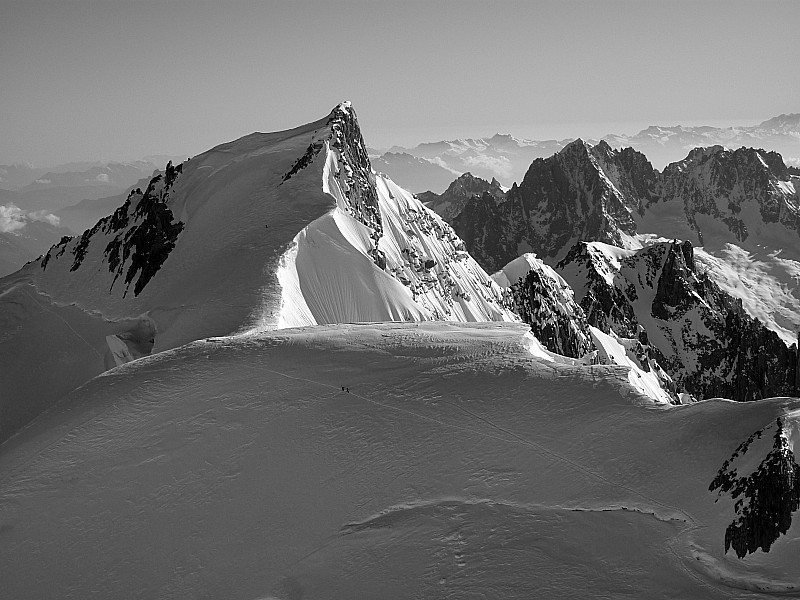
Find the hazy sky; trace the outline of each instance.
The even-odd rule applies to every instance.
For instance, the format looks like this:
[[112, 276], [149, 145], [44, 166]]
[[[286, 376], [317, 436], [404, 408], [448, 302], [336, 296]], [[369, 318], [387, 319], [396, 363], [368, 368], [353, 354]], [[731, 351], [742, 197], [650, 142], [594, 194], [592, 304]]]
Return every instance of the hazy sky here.
[[154, 153], [196, 153], [251, 132], [285, 129], [318, 119], [344, 98], [353, 100], [368, 145], [383, 146], [502, 132], [535, 139], [597, 136], [610, 132], [633, 132], [649, 124], [754, 124], [781, 113], [800, 112], [800, 4], [797, 0], [749, 2], [607, 1], [501, 2], [319, 1], [233, 2], [121, 0], [0, 0], [0, 163], [28, 161], [41, 166], [74, 160], [135, 158]]

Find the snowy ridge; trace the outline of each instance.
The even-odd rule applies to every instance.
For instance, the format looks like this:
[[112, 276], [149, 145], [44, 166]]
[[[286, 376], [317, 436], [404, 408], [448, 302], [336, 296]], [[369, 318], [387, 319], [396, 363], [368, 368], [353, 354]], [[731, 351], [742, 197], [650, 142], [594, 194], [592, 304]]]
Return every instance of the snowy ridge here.
[[[528, 253], [513, 261], [493, 277], [507, 292], [516, 311], [531, 328], [533, 333], [550, 351], [580, 359], [585, 364], [612, 364], [627, 368], [631, 385], [641, 393], [657, 403], [678, 403], [689, 399], [685, 396], [681, 397], [676, 392], [677, 387], [671, 377], [661, 368], [650, 349], [639, 339], [628, 339], [620, 337], [610, 329], [606, 334], [595, 327], [591, 327], [584, 311], [575, 300], [573, 291], [562, 277], [533, 254]], [[614, 249], [608, 255], [615, 261], [626, 251], [602, 244], [607, 249]]]
[[[468, 255], [448, 224], [387, 178], [373, 173], [354, 109], [344, 102], [321, 120], [290, 130], [268, 134], [256, 133], [216, 147], [174, 168], [171, 163], [144, 188], [132, 190], [121, 206], [80, 236], [63, 239], [38, 260], [0, 282], [0, 363], [10, 366], [0, 371], [0, 385], [15, 401], [0, 403], [0, 440], [64, 393], [123, 361], [174, 348], [197, 339], [283, 327], [328, 323], [446, 319], [468, 321], [517, 319], [501, 303], [501, 290]], [[53, 375], [43, 378], [35, 375], [41, 368]]]
[[700, 398], [723, 397], [739, 400], [752, 400], [770, 396], [797, 394], [797, 346], [788, 347], [779, 336], [746, 313], [740, 300], [727, 294], [705, 274], [697, 270], [691, 243], [660, 242], [636, 251], [625, 251], [600, 243], [579, 243], [556, 268], [574, 290], [590, 324], [604, 332], [628, 338], [639, 338], [655, 352], [655, 360], [673, 378], [680, 388]]
[[[64, 589], [77, 596], [178, 598], [205, 594], [251, 598], [341, 597], [407, 598], [409, 590], [424, 597], [535, 597], [545, 588], [558, 598], [617, 597], [621, 591], [636, 598], [764, 598], [773, 593], [796, 594], [800, 584], [796, 569], [798, 530], [792, 497], [798, 480], [779, 467], [793, 464], [800, 433], [798, 399], [778, 398], [746, 404], [714, 400], [678, 407], [655, 407], [630, 387], [625, 368], [548, 362], [530, 357], [524, 325], [427, 323], [324, 326], [204, 340], [127, 364], [91, 381], [2, 447], [0, 458], [3, 543], [0, 547], [0, 578], [10, 598], [36, 598]], [[780, 504], [780, 528], [766, 527], [773, 515], [758, 498], [776, 498]], [[727, 531], [744, 515], [757, 529], [737, 528], [737, 543], [726, 550]], [[735, 552], [756, 545], [740, 559]]]
[[472, 321], [516, 320], [516, 315], [502, 306], [502, 294], [499, 288], [463, 249], [464, 245], [450, 226], [413, 196], [384, 176], [362, 167], [361, 181], [370, 187], [365, 196], [376, 199], [378, 211], [370, 210], [366, 219], [363, 209], [353, 203], [355, 169], [349, 155], [340, 151], [343, 142], [340, 137], [336, 144], [324, 143], [325, 160], [322, 175], [322, 190], [336, 201], [336, 208], [305, 227], [295, 238], [283, 258], [278, 276], [283, 289], [278, 328], [344, 322], [441, 320]]

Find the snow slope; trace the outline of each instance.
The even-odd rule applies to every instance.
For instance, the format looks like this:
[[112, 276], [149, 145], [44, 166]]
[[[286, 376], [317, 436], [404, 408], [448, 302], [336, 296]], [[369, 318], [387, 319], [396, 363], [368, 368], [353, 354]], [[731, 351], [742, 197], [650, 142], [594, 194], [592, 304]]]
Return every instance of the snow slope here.
[[[470, 259], [450, 227], [394, 183], [372, 171], [354, 110], [344, 102], [323, 119], [291, 130], [269, 134], [255, 133], [216, 147], [154, 177], [144, 191], [134, 189], [121, 207], [80, 236], [54, 246], [45, 256], [0, 282], [0, 440], [53, 401], [127, 356], [110, 335], [128, 344], [131, 357], [149, 344], [154, 353], [206, 337], [301, 324], [429, 319], [512, 320], [516, 318], [499, 304], [500, 288]], [[138, 332], [153, 329], [152, 339], [140, 339]]]
[[[302, 598], [587, 598], [759, 598], [771, 593], [795, 594], [800, 586], [796, 560], [800, 542], [796, 523], [765, 552], [759, 550], [740, 559], [725, 550], [725, 532], [735, 517], [734, 501], [708, 488], [731, 465], [747, 476], [768, 451], [780, 417], [783, 444], [797, 442], [800, 399], [772, 399], [750, 404], [714, 400], [678, 407], [657, 407], [629, 386], [626, 370], [617, 367], [573, 365], [533, 358], [522, 324], [425, 324], [335, 325], [204, 340], [120, 366], [87, 383], [5, 444], [0, 459], [0, 578], [8, 598], [175, 598], [200, 597], [292, 600]], [[744, 452], [740, 445], [758, 431], [765, 434]]]
[[[426, 207], [411, 194], [380, 174], [374, 175], [382, 233], [376, 245], [374, 231], [348, 214], [347, 183], [340, 177], [348, 168], [337, 151], [329, 147], [322, 177], [324, 191], [336, 200], [336, 208], [305, 227], [295, 238], [281, 265], [279, 277], [283, 291], [282, 304], [278, 327], [288, 327], [343, 322], [388, 321], [410, 321], [440, 319], [463, 321], [516, 320], [513, 314], [501, 306], [502, 295], [499, 288], [463, 249], [463, 244], [444, 220]], [[377, 254], [385, 268], [377, 269], [374, 261]]]
[[[517, 312], [530, 327], [535, 336], [553, 352], [582, 359], [585, 364], [614, 364], [628, 369], [628, 379], [632, 386], [656, 403], [678, 403], [674, 382], [663, 370], [645, 346], [637, 339], [624, 339], [611, 330], [607, 333], [590, 326], [584, 311], [575, 299], [573, 290], [559, 274], [531, 253], [526, 253], [508, 264], [492, 277], [509, 295]], [[602, 249], [604, 260], [599, 265], [621, 268], [619, 261], [628, 251], [597, 242], [592, 245]], [[612, 277], [612, 267], [601, 276]]]
[[736, 400], [750, 400], [785, 394], [797, 394], [797, 347], [787, 347], [785, 341], [759, 321], [752, 319], [737, 298], [729, 294], [698, 266], [691, 243], [662, 241], [638, 250], [625, 250], [597, 242], [577, 244], [558, 266], [559, 272], [571, 286], [590, 324], [605, 332], [628, 338], [638, 338], [653, 349], [658, 363], [684, 390], [700, 398], [724, 396]]

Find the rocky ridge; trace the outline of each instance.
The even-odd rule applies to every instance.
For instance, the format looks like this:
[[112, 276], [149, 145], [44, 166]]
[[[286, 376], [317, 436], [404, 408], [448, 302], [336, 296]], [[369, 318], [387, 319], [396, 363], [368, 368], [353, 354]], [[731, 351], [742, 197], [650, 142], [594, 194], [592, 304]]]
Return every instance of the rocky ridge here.
[[647, 385], [652, 385], [648, 392], [665, 402], [679, 403], [688, 399], [679, 395], [679, 387], [658, 362], [659, 353], [650, 347], [641, 327], [620, 334], [609, 328], [601, 329], [592, 325], [581, 305], [576, 302], [572, 288], [559, 274], [532, 254], [525, 254], [505, 266], [502, 271], [494, 274], [493, 278], [505, 291], [507, 304], [529, 325], [534, 335], [550, 352], [578, 359], [587, 364], [616, 364], [626, 366], [630, 369], [635, 387], [643, 384], [643, 379], [647, 379]]
[[800, 180], [791, 174], [778, 153], [748, 148], [731, 151], [720, 147], [693, 150], [685, 160], [670, 165], [660, 174], [644, 155], [630, 148], [616, 151], [603, 141], [593, 147], [577, 139], [551, 158], [534, 160], [520, 185], [515, 184], [495, 208], [472, 196], [457, 215], [447, 217], [477, 259], [491, 269], [496, 269], [525, 251], [532, 251], [546, 259], [560, 259], [577, 240], [598, 241], [632, 249], [642, 244], [630, 237], [662, 225], [665, 217], [678, 222], [666, 235], [690, 236], [695, 243], [704, 244], [703, 225], [697, 218], [703, 214], [723, 226], [732, 240], [745, 241], [753, 231], [760, 232], [774, 223], [781, 226], [800, 243], [800, 201], [797, 190]]
[[699, 398], [723, 397], [741, 401], [796, 394], [798, 354], [796, 344], [788, 348], [779, 336], [743, 311], [741, 300], [732, 297], [696, 268], [691, 242], [661, 242], [639, 250], [622, 252], [602, 244], [579, 242], [557, 266], [557, 270], [571, 285], [590, 325], [625, 338], [637, 337], [653, 349], [658, 362], [681, 388]]
[[497, 203], [505, 199], [505, 194], [499, 182], [494, 178], [489, 182], [468, 172], [455, 179], [441, 195], [430, 192], [418, 193], [418, 198], [429, 208], [442, 216], [445, 220], [450, 221], [459, 214], [467, 203], [475, 196], [480, 197], [487, 193]]
[[557, 257], [578, 240], [595, 240], [630, 248], [636, 243], [631, 238], [636, 232], [636, 219], [656, 193], [655, 172], [643, 156], [630, 150], [618, 152], [603, 144], [594, 147], [581, 140], [576, 140], [548, 159], [538, 159], [533, 162], [521, 183], [513, 185], [503, 200], [495, 206], [473, 196], [460, 213], [452, 219], [453, 226], [477, 260], [493, 271], [525, 252], [530, 250], [545, 259]]

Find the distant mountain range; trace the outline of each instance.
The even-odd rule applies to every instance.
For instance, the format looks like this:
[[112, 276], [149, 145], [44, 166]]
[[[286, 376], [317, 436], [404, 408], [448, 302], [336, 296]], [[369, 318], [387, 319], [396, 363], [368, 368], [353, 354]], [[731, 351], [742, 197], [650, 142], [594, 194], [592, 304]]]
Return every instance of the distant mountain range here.
[[[506, 187], [521, 181], [533, 159], [549, 157], [570, 143], [573, 139], [534, 141], [498, 134], [490, 138], [462, 139], [421, 144], [412, 148], [394, 147], [383, 153], [375, 153], [374, 162], [377, 169], [383, 171], [400, 184], [415, 192], [431, 191], [441, 193], [452, 179], [447, 179], [447, 172], [459, 174], [467, 172], [487, 180], [495, 178]], [[658, 170], [670, 163], [682, 159], [692, 148], [719, 145], [734, 149], [744, 146], [777, 151], [788, 165], [800, 166], [800, 113], [776, 116], [752, 127], [671, 127], [651, 126], [634, 135], [609, 134], [601, 138], [615, 149], [631, 147], [645, 154]], [[593, 145], [601, 141], [589, 139], [589, 143]]]
[[[58, 210], [65, 220], [105, 213], [79, 235], [62, 237], [42, 255], [0, 281], [0, 578], [6, 597], [234, 597], [248, 598], [543, 597], [722, 598], [797, 593], [798, 528], [791, 523], [800, 507], [800, 367], [794, 336], [800, 324], [800, 180], [773, 150], [694, 148], [659, 172], [638, 150], [576, 140], [527, 166], [523, 178], [509, 186], [470, 174], [454, 175], [444, 194], [413, 194], [373, 168], [354, 109], [345, 101], [319, 120], [282, 132], [249, 134], [177, 164], [170, 161], [122, 194]], [[5, 233], [22, 235], [56, 223], [57, 215], [8, 204], [0, 212]], [[474, 139], [460, 154], [488, 156]], [[514, 148], [514, 139], [498, 139], [494, 147]]]
[[24, 164], [0, 165], [0, 215], [14, 215], [13, 231], [5, 230], [0, 221], [0, 276], [16, 271], [26, 262], [38, 257], [63, 236], [82, 232], [113, 211], [122, 203], [132, 187], [145, 186], [154, 172], [171, 160], [168, 156], [161, 163], [152, 162], [163, 158], [154, 156], [139, 161], [100, 163], [72, 163], [45, 168], [36, 168]]
[[96, 199], [128, 192], [129, 188], [143, 178], [150, 176], [170, 160], [180, 161], [186, 157], [150, 157], [146, 159], [128, 162], [90, 163], [73, 163], [45, 168], [35, 168], [25, 164], [0, 165], [0, 204], [9, 190], [17, 193], [14, 202], [21, 208], [32, 211], [44, 210], [53, 212], [86, 199]]
[[[501, 290], [465, 251], [449, 225], [404, 189], [373, 173], [353, 109], [344, 103], [325, 118], [290, 131], [251, 135], [216, 147], [185, 162], [167, 166], [122, 197], [108, 199], [115, 205], [81, 234], [58, 241], [38, 259], [0, 281], [0, 364], [0, 388], [7, 392], [0, 403], [0, 441], [66, 392], [111, 367], [198, 339], [242, 331], [346, 322], [385, 321], [519, 321], [504, 303]], [[51, 374], [47, 379], [32, 375], [42, 369]]]
[[[623, 338], [644, 340], [659, 364], [681, 388], [701, 398], [721, 396], [742, 400], [796, 393], [798, 383], [797, 334], [800, 328], [800, 180], [777, 153], [747, 148], [728, 150], [720, 146], [693, 149], [684, 159], [657, 171], [642, 153], [630, 148], [615, 151], [605, 140], [593, 145], [578, 139], [550, 157], [534, 160], [520, 184], [501, 194], [493, 184], [465, 173], [442, 194], [420, 194], [431, 208], [444, 214], [471, 254], [487, 271], [498, 271], [527, 251], [539, 255], [572, 289], [582, 312], [571, 308], [571, 323], [554, 326], [558, 336], [540, 329], [543, 319], [531, 316], [526, 319], [552, 351], [582, 347], [591, 326]], [[540, 273], [531, 281], [522, 273], [513, 282], [525, 289], [512, 289], [519, 314], [542, 315], [542, 299], [553, 296]]]

